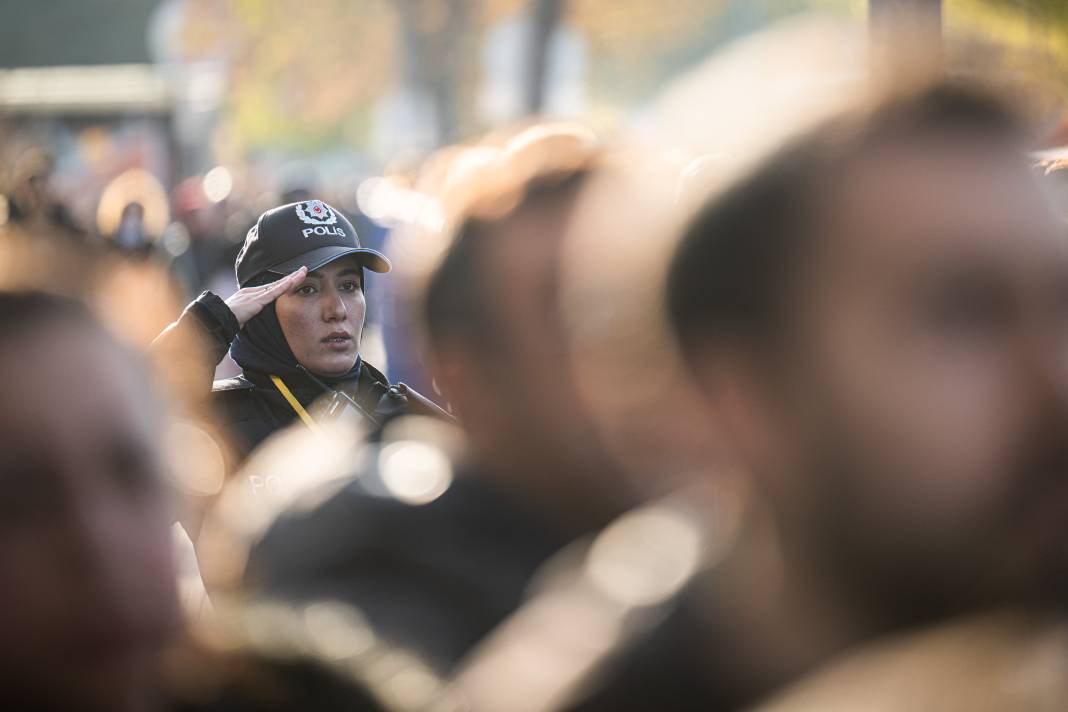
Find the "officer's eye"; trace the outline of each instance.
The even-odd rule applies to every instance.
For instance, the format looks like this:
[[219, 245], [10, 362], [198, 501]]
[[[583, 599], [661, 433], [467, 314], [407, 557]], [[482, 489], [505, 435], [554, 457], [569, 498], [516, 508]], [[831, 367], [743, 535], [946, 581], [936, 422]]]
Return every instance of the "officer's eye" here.
[[297, 289], [297, 293], [303, 295], [307, 296], [311, 295], [315, 293], [315, 287], [311, 285], [304, 285]]
[[354, 292], [359, 291], [360, 287], [360, 283], [357, 281], [345, 281], [341, 286], [341, 290], [348, 292]]

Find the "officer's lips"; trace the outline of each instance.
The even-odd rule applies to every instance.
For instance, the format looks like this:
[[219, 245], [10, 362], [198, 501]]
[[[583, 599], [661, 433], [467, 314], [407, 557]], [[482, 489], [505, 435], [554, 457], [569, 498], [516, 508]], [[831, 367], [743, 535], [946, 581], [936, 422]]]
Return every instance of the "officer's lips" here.
[[321, 339], [321, 343], [325, 345], [328, 349], [339, 351], [345, 351], [350, 349], [353, 343], [353, 337], [345, 331], [336, 331]]

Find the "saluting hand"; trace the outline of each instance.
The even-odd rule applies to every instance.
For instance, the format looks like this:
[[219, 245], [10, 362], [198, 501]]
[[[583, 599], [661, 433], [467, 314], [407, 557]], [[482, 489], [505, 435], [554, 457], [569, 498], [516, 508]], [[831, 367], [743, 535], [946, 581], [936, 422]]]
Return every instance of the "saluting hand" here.
[[279, 280], [263, 286], [247, 287], [240, 289], [225, 301], [242, 327], [268, 304], [280, 296], [297, 287], [305, 280], [307, 273], [307, 268], [302, 266], [297, 270]]

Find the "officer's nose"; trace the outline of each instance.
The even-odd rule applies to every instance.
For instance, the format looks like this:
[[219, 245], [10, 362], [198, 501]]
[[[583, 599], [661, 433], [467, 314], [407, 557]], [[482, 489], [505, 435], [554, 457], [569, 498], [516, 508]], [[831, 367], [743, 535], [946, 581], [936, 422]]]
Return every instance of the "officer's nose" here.
[[347, 309], [340, 292], [336, 290], [324, 290], [322, 309], [323, 308], [323, 319], [329, 322], [344, 321], [347, 317]]

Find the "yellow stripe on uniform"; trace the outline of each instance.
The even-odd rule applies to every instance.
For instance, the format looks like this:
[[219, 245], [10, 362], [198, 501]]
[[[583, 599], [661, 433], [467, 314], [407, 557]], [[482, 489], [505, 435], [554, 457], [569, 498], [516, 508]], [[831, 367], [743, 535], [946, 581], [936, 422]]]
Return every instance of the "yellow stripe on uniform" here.
[[284, 383], [281, 378], [275, 375], [269, 376], [277, 388], [292, 408], [306, 425], [313, 431], [318, 434], [322, 434], [322, 431], [318, 423], [310, 416]]

